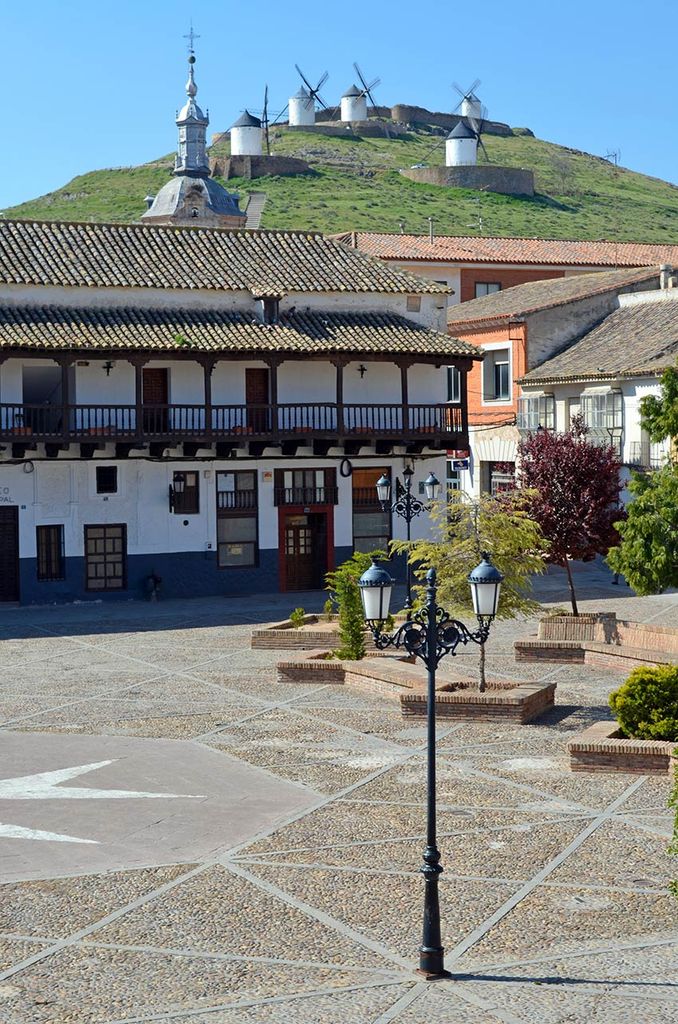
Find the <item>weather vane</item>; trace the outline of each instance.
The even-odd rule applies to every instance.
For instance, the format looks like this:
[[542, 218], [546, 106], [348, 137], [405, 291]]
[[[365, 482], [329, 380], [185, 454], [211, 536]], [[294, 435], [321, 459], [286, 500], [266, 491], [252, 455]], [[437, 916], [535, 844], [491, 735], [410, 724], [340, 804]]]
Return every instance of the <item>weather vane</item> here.
[[190, 53], [194, 53], [194, 40], [201, 37], [195, 33], [193, 27], [191, 19], [190, 25], [190, 29], [189, 34], [182, 36], [189, 40], [188, 49]]

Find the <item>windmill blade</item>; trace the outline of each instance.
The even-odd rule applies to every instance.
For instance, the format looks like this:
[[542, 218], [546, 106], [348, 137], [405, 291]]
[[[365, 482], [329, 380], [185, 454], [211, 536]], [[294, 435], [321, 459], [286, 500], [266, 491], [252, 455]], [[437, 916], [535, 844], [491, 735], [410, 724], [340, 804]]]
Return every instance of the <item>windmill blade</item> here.
[[313, 88], [308, 80], [296, 62], [294, 66], [299, 75], [303, 82], [311, 93], [313, 92]]
[[474, 93], [476, 88], [481, 84], [481, 80], [476, 78], [467, 91], [465, 95], [470, 97]]
[[320, 95], [317, 92], [315, 95], [315, 99], [320, 107], [324, 110], [328, 110], [329, 109], [327, 105]]
[[319, 91], [328, 79], [329, 75], [327, 71], [325, 71], [318, 82], [315, 88], [311, 90], [311, 93], [317, 97]]
[[372, 89], [373, 89], [381, 83], [381, 79], [378, 77], [373, 80], [373, 82], [366, 88], [365, 93], [370, 102], [375, 109], [377, 105], [372, 93]]
[[483, 141], [482, 142], [482, 137], [478, 136], [478, 143], [485, 157], [487, 162], [489, 163], [491, 162]]
[[460, 96], [462, 100], [466, 97], [466, 93], [456, 81], [452, 83], [453, 88], [457, 91]]
[[265, 143], [267, 155], [270, 156], [269, 118], [268, 117], [268, 86], [266, 83], [265, 87], [263, 107], [262, 118], [262, 123], [264, 130]]
[[286, 104], [274, 119], [270, 123], [271, 126], [274, 126], [279, 123], [284, 116], [288, 109], [289, 104]]
[[353, 66], [355, 71], [363, 86], [366, 88], [366, 80], [358, 64], [354, 61]]

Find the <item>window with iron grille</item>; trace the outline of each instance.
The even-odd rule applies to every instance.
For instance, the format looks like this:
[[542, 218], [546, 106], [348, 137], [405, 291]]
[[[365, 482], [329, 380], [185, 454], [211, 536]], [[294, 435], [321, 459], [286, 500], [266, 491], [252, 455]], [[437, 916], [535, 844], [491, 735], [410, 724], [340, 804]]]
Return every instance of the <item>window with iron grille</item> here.
[[64, 525], [45, 525], [36, 527], [37, 555], [37, 579], [42, 582], [65, 580], [64, 533]]
[[256, 471], [218, 471], [217, 476], [217, 564], [219, 568], [246, 568], [255, 567], [258, 563], [258, 536]]
[[195, 471], [178, 471], [173, 473], [173, 513], [178, 514], [199, 514], [199, 473]]
[[285, 505], [298, 505], [307, 506], [315, 504], [337, 504], [338, 496], [336, 481], [336, 471], [333, 467], [325, 469], [309, 469], [275, 470], [274, 502], [276, 506]]
[[553, 431], [555, 427], [555, 398], [553, 394], [543, 395], [522, 395], [518, 401], [517, 424], [518, 430], [524, 433], [533, 433], [541, 429]]

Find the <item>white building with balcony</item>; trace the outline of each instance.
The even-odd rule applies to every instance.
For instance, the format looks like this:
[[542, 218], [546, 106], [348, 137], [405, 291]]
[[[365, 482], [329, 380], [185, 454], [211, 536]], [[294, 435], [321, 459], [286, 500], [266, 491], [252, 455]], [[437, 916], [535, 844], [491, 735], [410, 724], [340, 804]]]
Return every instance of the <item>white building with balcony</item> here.
[[[0, 220], [0, 600], [26, 603], [143, 596], [160, 576], [163, 596], [237, 594], [257, 590], [306, 590], [323, 586], [325, 573], [356, 550], [383, 547], [404, 525], [379, 508], [374, 485], [384, 471], [394, 477], [412, 463], [417, 486], [432, 468], [443, 481], [446, 451], [467, 445], [466, 377], [479, 351], [445, 333], [447, 288], [389, 267], [321, 236], [302, 232], [252, 232], [196, 227], [46, 223]], [[444, 366], [454, 368], [458, 390], [449, 397]], [[425, 532], [426, 516], [414, 526]]]

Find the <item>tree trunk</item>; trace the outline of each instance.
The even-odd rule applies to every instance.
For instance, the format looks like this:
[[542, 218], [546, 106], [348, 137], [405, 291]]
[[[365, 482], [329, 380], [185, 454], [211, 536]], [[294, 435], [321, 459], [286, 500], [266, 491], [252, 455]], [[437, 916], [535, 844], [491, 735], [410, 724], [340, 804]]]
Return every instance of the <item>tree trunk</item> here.
[[565, 561], [565, 568], [567, 575], [573, 615], [578, 616], [578, 610], [574, 585], [571, 569], [568, 558]]
[[480, 647], [479, 672], [479, 692], [484, 692], [486, 688], [485, 661], [485, 644], [481, 642]]

